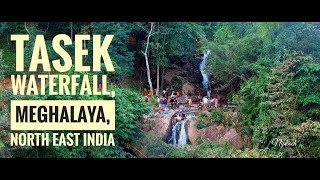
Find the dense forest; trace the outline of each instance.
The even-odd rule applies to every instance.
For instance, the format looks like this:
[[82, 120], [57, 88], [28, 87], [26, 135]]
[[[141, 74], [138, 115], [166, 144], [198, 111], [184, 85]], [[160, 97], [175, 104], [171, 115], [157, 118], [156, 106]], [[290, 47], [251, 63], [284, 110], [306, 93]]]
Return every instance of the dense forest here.
[[[10, 132], [9, 113], [9, 101], [14, 99], [53, 100], [85, 100], [108, 99], [112, 97], [84, 96], [56, 96], [52, 95], [38, 96], [13, 96], [11, 91], [4, 89], [4, 83], [0, 84], [0, 147], [3, 157], [94, 157], [104, 158], [113, 157], [320, 157], [320, 23], [288, 22], [106, 22], [0, 22], [0, 82], [14, 74], [18, 74], [15, 70], [15, 43], [10, 40], [10, 34], [30, 34], [30, 39], [25, 46], [25, 67], [29, 66], [36, 34], [44, 34], [50, 60], [59, 58], [52, 47], [52, 38], [58, 34], [68, 34], [73, 41], [76, 34], [113, 34], [114, 37], [108, 50], [116, 72], [98, 72], [102, 74], [108, 74], [108, 80], [116, 94], [116, 129], [113, 133], [117, 145], [112, 147], [33, 147], [11, 148], [7, 137]], [[181, 147], [173, 147], [162, 139], [156, 138], [144, 131], [144, 116], [154, 112], [156, 99], [166, 87], [172, 87], [181, 92], [182, 81], [175, 77], [170, 81], [165, 81], [164, 75], [182, 59], [191, 64], [201, 59], [205, 50], [211, 50], [204, 69], [210, 78], [210, 87], [212, 92], [220, 94], [222, 102], [228, 102], [236, 105], [237, 118], [242, 120], [234, 126], [244, 135], [248, 136], [252, 146], [247, 148], [212, 142], [199, 141], [196, 145], [189, 145]], [[197, 127], [202, 128], [212, 125], [207, 123], [225, 123], [222, 119], [221, 111], [215, 110], [208, 114], [200, 113], [198, 117]], [[294, 140], [296, 145], [283, 147], [275, 146], [270, 141], [275, 138]], [[83, 46], [89, 50], [89, 54], [85, 57], [84, 64], [92, 65], [92, 41], [85, 41]], [[141, 93], [144, 88], [150, 90], [150, 102], [145, 102]], [[74, 57], [74, 44], [65, 47], [69, 54]], [[185, 76], [193, 77], [195, 73], [187, 71]], [[85, 75], [71, 70], [68, 75], [74, 74]], [[201, 78], [194, 89], [200, 89]], [[198, 95], [199, 91], [187, 95]]]

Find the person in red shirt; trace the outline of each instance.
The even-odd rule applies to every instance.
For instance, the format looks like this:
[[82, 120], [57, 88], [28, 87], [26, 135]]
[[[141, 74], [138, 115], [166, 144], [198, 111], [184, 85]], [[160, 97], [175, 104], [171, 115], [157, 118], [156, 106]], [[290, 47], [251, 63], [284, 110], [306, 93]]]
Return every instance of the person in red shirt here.
[[142, 93], [144, 97], [145, 96], [147, 95], [147, 89], [145, 87]]

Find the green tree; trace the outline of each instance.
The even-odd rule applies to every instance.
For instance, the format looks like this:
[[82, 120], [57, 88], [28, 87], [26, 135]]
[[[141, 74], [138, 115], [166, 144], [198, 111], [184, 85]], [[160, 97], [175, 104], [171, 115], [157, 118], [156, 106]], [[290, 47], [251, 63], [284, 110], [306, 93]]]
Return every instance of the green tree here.
[[114, 35], [113, 39], [108, 49], [109, 54], [111, 59], [119, 68], [120, 69], [116, 71], [116, 77], [115, 77], [118, 83], [121, 83], [123, 78], [131, 76], [133, 73], [133, 66], [135, 62], [134, 53], [131, 49], [130, 51], [130, 46], [128, 43], [128, 39], [133, 30], [135, 24], [131, 23], [119, 22], [94, 22], [91, 24], [92, 28], [92, 33], [95, 34], [100, 34], [104, 36], [110, 34]]

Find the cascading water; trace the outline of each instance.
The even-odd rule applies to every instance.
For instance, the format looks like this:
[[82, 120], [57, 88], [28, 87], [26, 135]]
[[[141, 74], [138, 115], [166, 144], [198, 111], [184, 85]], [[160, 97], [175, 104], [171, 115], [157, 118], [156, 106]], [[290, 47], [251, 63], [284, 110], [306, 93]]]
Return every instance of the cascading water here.
[[185, 128], [185, 124], [188, 119], [184, 120], [183, 120], [181, 124], [180, 131], [180, 133], [178, 141], [178, 145], [185, 145], [187, 144], [187, 140], [188, 140]]
[[186, 130], [186, 122], [191, 118], [195, 116], [192, 114], [187, 114], [187, 115], [184, 119], [180, 121], [175, 123], [172, 128], [171, 135], [168, 142], [173, 145], [175, 146], [178, 145], [186, 145], [188, 142], [188, 138]]
[[200, 69], [203, 79], [202, 83], [204, 90], [205, 91], [207, 96], [210, 97], [209, 86], [209, 81], [208, 76], [205, 72], [206, 61], [210, 53], [210, 50], [208, 50], [205, 52], [204, 53], [203, 59], [200, 65]]

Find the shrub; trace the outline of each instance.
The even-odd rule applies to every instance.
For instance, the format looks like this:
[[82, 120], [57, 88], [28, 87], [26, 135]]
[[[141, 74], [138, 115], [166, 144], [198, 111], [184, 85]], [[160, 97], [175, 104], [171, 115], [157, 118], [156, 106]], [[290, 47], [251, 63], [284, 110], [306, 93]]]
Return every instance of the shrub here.
[[173, 146], [164, 142], [160, 136], [159, 138], [156, 134], [152, 134], [148, 133], [142, 138], [144, 139], [139, 141], [139, 142], [143, 142], [145, 143], [141, 144], [142, 147], [146, 156], [150, 158], [162, 158], [169, 157], [174, 148]]
[[197, 129], [201, 129], [209, 126], [211, 125], [206, 121], [210, 118], [209, 117], [207, 113], [203, 113], [203, 112], [199, 114], [198, 117], [198, 118], [195, 125]]
[[210, 124], [205, 123], [202, 119], [198, 119], [196, 122], [196, 124], [195, 124], [197, 129], [202, 129], [210, 126], [208, 125]]
[[212, 123], [213, 122], [222, 122], [223, 119], [224, 121], [224, 116], [222, 111], [218, 110], [213, 110], [215, 111], [211, 111], [209, 115], [209, 117]]

